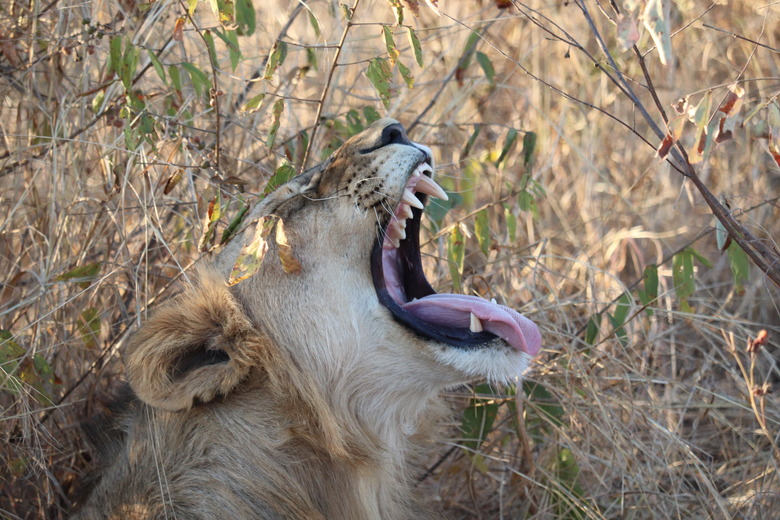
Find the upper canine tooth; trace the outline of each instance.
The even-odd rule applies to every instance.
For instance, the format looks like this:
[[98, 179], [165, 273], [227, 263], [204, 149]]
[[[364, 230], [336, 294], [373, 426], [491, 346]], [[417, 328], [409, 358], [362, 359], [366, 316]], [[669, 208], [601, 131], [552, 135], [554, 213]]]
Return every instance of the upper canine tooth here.
[[445, 191], [433, 180], [426, 176], [421, 176], [415, 187], [418, 192], [424, 193], [443, 200], [448, 200], [448, 197]]
[[481, 332], [484, 330], [481, 322], [479, 318], [472, 312], [470, 315], [470, 325], [469, 329], [473, 332]]
[[423, 205], [420, 201], [409, 189], [405, 188], [402, 196], [401, 201], [413, 207], [420, 209], [424, 209]]

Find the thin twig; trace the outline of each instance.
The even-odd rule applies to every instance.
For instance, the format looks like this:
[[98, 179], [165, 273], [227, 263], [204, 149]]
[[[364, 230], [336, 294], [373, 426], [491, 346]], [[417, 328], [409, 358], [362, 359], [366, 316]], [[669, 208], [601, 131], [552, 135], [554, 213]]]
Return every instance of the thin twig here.
[[[681, 143], [677, 142], [670, 154], [683, 169], [682, 174], [691, 179], [716, 218], [722, 223], [729, 235], [745, 252], [751, 259], [776, 285], [780, 288], [780, 253], [770, 250], [764, 243], [753, 236], [747, 229], [734, 219], [730, 212], [725, 208], [704, 183], [688, 159], [687, 153]], [[629, 98], [659, 139], [663, 139], [665, 135], [652, 118], [642, 103], [634, 93], [624, 76], [617, 66], [590, 14], [588, 8], [582, 0], [577, 0], [577, 4], [580, 8], [587, 22], [600, 47], [623, 86], [622, 90]], [[664, 117], [663, 110], [655, 92], [653, 95]], [[654, 92], [654, 88], [650, 82], [648, 89]], [[667, 156], [667, 161], [673, 164]], [[646, 73], [644, 66], [642, 71]]]
[[187, 6], [183, 0], [178, 1], [193, 27], [207, 48], [207, 52], [212, 73], [212, 87], [210, 93], [210, 101], [215, 113], [215, 146], [214, 150], [215, 170], [217, 173], [221, 173], [220, 150], [221, 131], [219, 102], [220, 92], [218, 86], [218, 73], [219, 67], [215, 60], [210, 47], [203, 33], [193, 19]]
[[335, 70], [338, 65], [338, 60], [345, 44], [348, 33], [353, 24], [351, 20], [354, 16], [360, 0], [355, 0], [351, 8], [351, 15], [347, 20], [330, 67], [326, 83], [323, 89], [317, 109], [310, 138], [305, 151], [301, 165], [301, 171], [305, 170], [312, 149], [315, 141], [316, 133], [319, 127], [319, 123]]
[[780, 49], [775, 48], [770, 46], [748, 38], [732, 32], [722, 29], [713, 26], [705, 23], [702, 26], [713, 30], [727, 34], [733, 37], [733, 38], [742, 40], [748, 42], [776, 53], [780, 53]]

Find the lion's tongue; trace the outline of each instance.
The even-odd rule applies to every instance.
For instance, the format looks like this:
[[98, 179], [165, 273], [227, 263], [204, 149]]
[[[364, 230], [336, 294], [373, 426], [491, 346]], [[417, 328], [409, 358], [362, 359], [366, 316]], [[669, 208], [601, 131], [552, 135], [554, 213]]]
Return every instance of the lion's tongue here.
[[541, 348], [541, 335], [536, 325], [531, 321], [510, 308], [496, 304], [475, 296], [450, 294], [433, 294], [402, 305], [403, 309], [429, 323], [442, 326], [469, 327], [472, 313], [480, 320], [485, 330], [503, 339], [515, 348], [534, 356]]

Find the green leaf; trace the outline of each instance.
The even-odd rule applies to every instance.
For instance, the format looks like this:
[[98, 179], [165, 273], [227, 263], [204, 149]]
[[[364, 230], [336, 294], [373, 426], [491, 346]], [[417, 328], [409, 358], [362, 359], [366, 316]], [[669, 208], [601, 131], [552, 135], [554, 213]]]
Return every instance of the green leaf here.
[[477, 44], [480, 39], [479, 33], [472, 31], [468, 38], [462, 54], [462, 61], [458, 67], [458, 69], [462, 71], [467, 69], [469, 66]]
[[511, 128], [508, 132], [505, 140], [504, 145], [498, 159], [496, 160], [495, 165], [497, 167], [505, 160], [511, 148], [517, 140], [518, 133], [516, 129]]
[[110, 57], [111, 69], [116, 73], [118, 77], [121, 77], [122, 61], [122, 39], [121, 35], [117, 35], [112, 37], [110, 41]]
[[[13, 361], [17, 361], [26, 354], [26, 350], [22, 347], [13, 339], [13, 335], [8, 331], [0, 328], [0, 367], [6, 369], [5, 365]], [[9, 370], [5, 370], [8, 372], [13, 372]]]
[[164, 84], [168, 84], [164, 69], [161, 63], [155, 53], [150, 50], [147, 50], [148, 55], [158, 77], [162, 80]]
[[670, 25], [668, 4], [665, 10], [663, 0], [647, 0], [644, 9], [642, 20], [656, 47], [661, 64], [667, 65], [672, 63], [671, 30]]
[[630, 306], [633, 300], [628, 292], [624, 292], [618, 300], [616, 304], [616, 308], [613, 314], [607, 313], [607, 316], [614, 330], [615, 335], [623, 345], [627, 345], [627, 333], [624, 327], [628, 314], [630, 310]]
[[311, 70], [316, 71], [318, 68], [318, 61], [316, 51], [312, 48], [307, 47], [306, 50], [307, 65], [309, 66]]
[[84, 289], [88, 287], [95, 279], [100, 269], [101, 264], [97, 262], [77, 267], [56, 277], [55, 280], [65, 282], [76, 282], [78, 286]]
[[238, 36], [236, 31], [231, 30], [225, 32], [225, 38], [222, 39], [226, 41], [231, 65], [231, 70], [235, 71], [240, 61], [243, 57], [240, 51], [238, 41]]
[[539, 219], [539, 214], [537, 205], [533, 194], [526, 190], [522, 190], [518, 195], [518, 205], [522, 211], [530, 211], [535, 219]]
[[423, 61], [422, 51], [420, 42], [414, 31], [412, 27], [407, 27], [407, 34], [411, 48], [413, 49], [415, 60], [419, 67], [423, 67], [424, 62]]
[[189, 75], [197, 96], [200, 97], [204, 93], [204, 87], [207, 93], [211, 85], [207, 75], [191, 63], [185, 63], [180, 64], [187, 71]]
[[464, 206], [467, 208], [473, 207], [475, 203], [475, 192], [477, 187], [480, 183], [480, 178], [484, 172], [483, 166], [479, 159], [469, 159], [461, 170], [460, 192]]
[[585, 342], [590, 345], [593, 345], [598, 335], [599, 330], [600, 326], [601, 317], [600, 313], [590, 317], [587, 324], [585, 336]]
[[177, 92], [181, 93], [182, 89], [180, 74], [178, 68], [174, 65], [170, 65], [168, 68], [168, 73], [171, 79], [171, 83], [174, 88]]
[[187, 0], [187, 6], [189, 15], [192, 16], [194, 13], [196, 9], [198, 2], [198, 0]]
[[523, 162], [527, 172], [531, 170], [535, 162], [535, 149], [537, 141], [537, 133], [530, 131], [524, 133], [522, 150], [523, 156]]
[[648, 316], [653, 316], [654, 312], [651, 306], [658, 296], [658, 288], [659, 282], [657, 265], [653, 264], [645, 267], [643, 278], [644, 289], [638, 291], [638, 295], [642, 305], [647, 307], [645, 310]]
[[475, 216], [475, 231], [481, 250], [486, 257], [489, 253], [491, 244], [491, 240], [489, 226], [489, 217], [487, 209], [483, 209]]
[[[563, 420], [565, 413], [560, 401], [542, 384], [526, 380], [523, 383], [523, 390], [527, 397], [528, 406], [527, 410], [532, 411], [541, 418], [557, 427], [563, 426]], [[535, 431], [540, 432], [542, 429], [538, 424]], [[548, 432], [549, 428], [542, 428]]]
[[557, 450], [555, 465], [556, 479], [560, 486], [569, 492], [565, 493], [556, 488], [552, 490], [552, 496], [556, 511], [555, 517], [570, 520], [585, 520], [589, 516], [580, 504], [584, 501], [584, 491], [579, 483], [580, 470], [573, 454], [570, 449], [561, 447]]
[[685, 312], [690, 312], [691, 310], [686, 299], [695, 293], [694, 266], [694, 257], [689, 247], [685, 249], [673, 257], [673, 281], [676, 293], [682, 309]]
[[[499, 402], [495, 399], [476, 397], [471, 398], [469, 405], [464, 409], [461, 427], [463, 438], [462, 445], [467, 448], [470, 452], [474, 452], [478, 450], [490, 432], [498, 412]], [[478, 395], [483, 394], [491, 395], [494, 393], [488, 384], [481, 384], [474, 388], [474, 392]]]
[[721, 221], [716, 218], [715, 227], [716, 240], [717, 246], [720, 251], [724, 251], [728, 246], [730, 244], [729, 235], [727, 231]]
[[342, 12], [344, 16], [347, 21], [351, 21], [353, 13], [352, 9], [348, 6], [347, 5], [342, 3], [340, 6], [342, 10]]
[[268, 59], [263, 79], [270, 80], [277, 68], [283, 64], [286, 58], [288, 50], [286, 42], [278, 40], [274, 43]]
[[625, 324], [625, 321], [629, 313], [633, 300], [628, 292], [624, 292], [617, 301], [616, 305], [616, 309], [613, 315], [613, 317], [618, 326]]
[[463, 202], [460, 194], [450, 192], [445, 190], [448, 196], [448, 200], [444, 201], [439, 199], [431, 198], [425, 206], [425, 214], [429, 221], [433, 226], [436, 231], [442, 228], [444, 218], [451, 208]]
[[100, 315], [96, 308], [91, 307], [81, 312], [79, 326], [80, 335], [83, 342], [89, 348], [94, 348], [97, 344], [97, 339], [99, 336], [101, 328], [101, 324]]
[[139, 52], [137, 48], [128, 40], [126, 43], [124, 54], [122, 58], [120, 76], [126, 91], [130, 91], [132, 87], [133, 79], [138, 62]]
[[357, 110], [352, 109], [347, 112], [345, 117], [347, 125], [347, 135], [351, 137], [364, 130], [364, 127], [360, 119], [360, 116]]
[[228, 242], [233, 236], [236, 232], [239, 226], [243, 220], [246, 214], [250, 208], [250, 204], [244, 203], [237, 214], [231, 221], [227, 227], [223, 232], [221, 239], [220, 244], [224, 244]]
[[478, 137], [483, 127], [484, 126], [480, 124], [476, 124], [472, 133], [461, 155], [463, 157], [468, 156], [472, 149], [476, 140]]
[[308, 12], [309, 21], [314, 31], [316, 37], [319, 38], [321, 35], [321, 30], [317, 19], [313, 12], [310, 9]]
[[377, 120], [381, 119], [381, 116], [376, 109], [372, 106], [367, 106], [363, 108], [363, 116], [365, 120], [367, 125], [369, 125]]
[[377, 91], [382, 102], [386, 108], [388, 107], [392, 91], [391, 92], [390, 82], [392, 69], [390, 63], [386, 59], [377, 57], [370, 60], [369, 65], [366, 71], [366, 75]]
[[399, 60], [396, 64], [408, 88], [411, 89], [414, 87], [414, 77], [409, 69]]
[[507, 227], [509, 241], [513, 243], [517, 240], [517, 220], [509, 205], [504, 204], [504, 214]]
[[105, 99], [105, 90], [100, 90], [95, 96], [92, 101], [91, 106], [93, 113], [99, 113]]
[[285, 159], [283, 159], [279, 167], [275, 171], [267, 183], [263, 191], [264, 195], [268, 194], [294, 177], [297, 173], [295, 167]]
[[265, 93], [259, 94], [253, 97], [243, 105], [242, 109], [243, 111], [249, 113], [253, 113], [257, 111], [265, 97]]
[[256, 11], [251, 0], [235, 0], [235, 19], [237, 26], [238, 33], [243, 36], [249, 36], [253, 34], [256, 28]]
[[495, 75], [495, 70], [492, 63], [487, 55], [481, 52], [477, 51], [476, 54], [476, 58], [490, 84], [495, 85], [494, 79]]
[[747, 255], [745, 252], [736, 241], [732, 241], [727, 250], [730, 265], [734, 280], [735, 285], [738, 291], [741, 291], [745, 282], [749, 281], [750, 263]]
[[450, 234], [447, 246], [448, 263], [451, 277], [453, 284], [453, 291], [457, 293], [461, 292], [461, 278], [464, 264], [465, 242], [463, 234], [457, 224], [452, 230]]
[[658, 298], [658, 289], [659, 281], [657, 264], [647, 265], [644, 271], [644, 277], [643, 275], [645, 293], [651, 302]]
[[389, 57], [391, 64], [394, 64], [400, 55], [400, 53], [398, 50], [394, 41], [393, 35], [390, 27], [386, 25], [382, 25], [382, 30], [385, 44]]
[[22, 391], [24, 387], [23, 383], [16, 375], [27, 351], [17, 343], [10, 332], [6, 330], [0, 329], [0, 390], [5, 390], [14, 395], [19, 395]]
[[712, 268], [713, 264], [705, 257], [700, 253], [694, 249], [692, 248], [688, 248], [693, 256], [695, 260], [697, 260], [704, 266], [708, 268]]
[[284, 108], [284, 99], [280, 98], [274, 103], [272, 111], [273, 117], [273, 121], [268, 133], [267, 146], [269, 149], [273, 149], [274, 144], [277, 133], [280, 126], [280, 117], [283, 112]]
[[207, 30], [202, 32], [203, 38], [206, 43], [208, 50], [211, 62], [213, 65], [218, 67], [219, 63], [215, 45], [213, 37], [211, 31]]

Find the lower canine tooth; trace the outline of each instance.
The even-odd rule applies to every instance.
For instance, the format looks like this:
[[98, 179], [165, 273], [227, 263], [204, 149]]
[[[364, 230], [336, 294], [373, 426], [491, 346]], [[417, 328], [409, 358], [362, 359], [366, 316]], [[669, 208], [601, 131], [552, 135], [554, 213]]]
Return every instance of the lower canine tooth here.
[[477, 333], [477, 332], [481, 332], [484, 330], [482, 324], [480, 320], [477, 316], [470, 312], [470, 328], [469, 326], [470, 331]]
[[413, 207], [420, 209], [424, 209], [424, 207], [420, 201], [410, 190], [405, 188], [402, 196], [401, 201]]
[[397, 210], [397, 215], [399, 219], [404, 219], [412, 218], [413, 216], [411, 209], [408, 204], [404, 204], [402, 203], [399, 207], [398, 212]]

